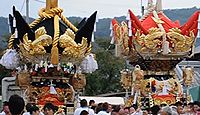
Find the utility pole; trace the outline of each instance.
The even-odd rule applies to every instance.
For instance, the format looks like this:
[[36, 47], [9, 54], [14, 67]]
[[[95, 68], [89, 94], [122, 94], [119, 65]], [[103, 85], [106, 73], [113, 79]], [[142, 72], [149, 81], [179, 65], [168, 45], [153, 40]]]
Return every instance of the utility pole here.
[[144, 8], [142, 0], [141, 1], [141, 11], [142, 17], [144, 14]]
[[29, 0], [26, 0], [26, 22], [29, 23]]

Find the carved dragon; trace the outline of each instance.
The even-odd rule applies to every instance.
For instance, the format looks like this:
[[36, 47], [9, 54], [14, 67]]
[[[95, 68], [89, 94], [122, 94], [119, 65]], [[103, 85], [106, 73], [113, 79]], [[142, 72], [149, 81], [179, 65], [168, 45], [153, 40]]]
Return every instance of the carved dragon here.
[[35, 35], [35, 40], [33, 41], [29, 40], [28, 37], [27, 32], [24, 36], [23, 39], [23, 43], [20, 43], [20, 50], [25, 51], [31, 55], [37, 55], [37, 54], [41, 55], [46, 53], [46, 51], [44, 47], [47, 46], [51, 45], [52, 43], [52, 38], [51, 36], [46, 34], [46, 31], [44, 27], [40, 27], [40, 28], [36, 30]]
[[122, 51], [122, 52], [124, 55], [128, 55], [129, 50], [128, 43], [129, 38], [128, 33], [128, 29], [127, 25], [124, 21], [120, 23], [122, 24], [121, 25], [117, 24], [116, 23], [113, 27], [117, 29], [115, 31], [114, 29], [116, 42], [118, 44]]
[[63, 50], [62, 54], [69, 57], [81, 58], [86, 56], [84, 55], [88, 52], [86, 51], [91, 47], [88, 47], [87, 40], [87, 39], [83, 37], [81, 44], [77, 44], [74, 40], [75, 37], [73, 33], [72, 32], [72, 31], [67, 30], [64, 34], [60, 36], [59, 41], [59, 43], [60, 47], [64, 48], [64, 52]]
[[185, 36], [181, 34], [181, 30], [177, 28], [172, 28], [172, 30], [171, 28], [167, 34], [167, 38], [168, 37], [170, 41], [171, 39], [172, 46], [175, 48], [173, 48], [175, 52], [186, 52], [190, 50], [192, 45], [193, 45], [195, 38], [194, 34], [191, 30], [190, 35], [191, 36]]
[[151, 28], [150, 30], [149, 28], [149, 33], [148, 35], [140, 34], [139, 30], [138, 29], [136, 33], [135, 37], [136, 36], [135, 40], [137, 44], [141, 46], [141, 47], [140, 51], [142, 52], [146, 52], [150, 50], [154, 52], [157, 51], [158, 47], [159, 49], [162, 43], [163, 42], [159, 39], [164, 35], [164, 32], [162, 32], [157, 28]]

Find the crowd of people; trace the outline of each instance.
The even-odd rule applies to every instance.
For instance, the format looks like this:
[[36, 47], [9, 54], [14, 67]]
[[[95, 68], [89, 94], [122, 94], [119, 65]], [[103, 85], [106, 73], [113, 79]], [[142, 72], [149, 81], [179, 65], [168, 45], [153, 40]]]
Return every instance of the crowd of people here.
[[79, 107], [74, 111], [74, 115], [200, 115], [200, 102], [196, 101], [185, 105], [180, 102], [176, 102], [175, 104], [170, 105], [164, 104], [158, 105], [154, 105], [154, 106], [144, 110], [142, 110], [140, 106], [139, 108], [137, 105], [132, 105], [131, 107], [127, 107], [123, 105], [112, 105], [106, 102], [105, 103], [101, 103], [95, 104], [95, 102], [94, 100], [90, 100], [89, 103], [89, 105], [87, 105], [87, 100], [84, 99], [80, 101], [80, 107]]
[[[34, 104], [28, 103], [27, 103], [25, 107], [25, 102], [23, 98], [20, 96], [15, 94], [10, 97], [8, 103], [7, 101], [3, 102], [3, 108], [1, 113], [0, 114], [1, 115], [53, 115], [57, 112], [58, 108], [59, 107], [55, 106], [51, 103], [46, 103], [41, 111], [38, 106]], [[25, 109], [27, 110], [24, 110]]]
[[[123, 105], [112, 105], [106, 102], [97, 104], [94, 100], [90, 100], [88, 104], [87, 99], [82, 99], [80, 102], [80, 107], [76, 108], [74, 112], [74, 115], [200, 115], [200, 102], [196, 101], [193, 102], [186, 105], [181, 103], [182, 102], [176, 102], [175, 104], [171, 105], [164, 104], [158, 105], [154, 105], [153, 107], [143, 110], [138, 106], [134, 104], [130, 107], [127, 107]], [[57, 115], [58, 107], [53, 105], [52, 103], [46, 103], [42, 109], [40, 109], [37, 105], [29, 103], [26, 104], [26, 106], [25, 106], [25, 102], [23, 98], [18, 95], [12, 95], [9, 99], [8, 103], [7, 101], [3, 102], [3, 109], [0, 115]], [[59, 115], [66, 115], [63, 113], [59, 113]], [[26, 109], [24, 112], [24, 108]]]

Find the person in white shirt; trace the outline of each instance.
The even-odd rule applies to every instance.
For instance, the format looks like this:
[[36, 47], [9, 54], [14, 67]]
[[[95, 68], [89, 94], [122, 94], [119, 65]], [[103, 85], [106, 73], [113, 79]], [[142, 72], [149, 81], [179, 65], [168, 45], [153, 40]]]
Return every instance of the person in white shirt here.
[[100, 111], [100, 113], [99, 111], [97, 115], [111, 115], [107, 112], [110, 112], [108, 111], [109, 105], [107, 102], [103, 103]]
[[30, 115], [30, 109], [32, 106], [32, 104], [31, 103], [27, 103], [25, 107], [26, 108], [26, 112], [23, 113], [23, 115]]
[[3, 104], [3, 109], [1, 113], [0, 114], [1, 115], [11, 115], [8, 105], [9, 105], [7, 101], [4, 101]]
[[39, 108], [35, 105], [33, 105], [30, 109], [30, 115], [40, 115], [40, 113]]
[[80, 107], [78, 108], [74, 111], [74, 115], [80, 115], [80, 113], [84, 110], [86, 110], [89, 114], [90, 115], [94, 115], [95, 114], [94, 111], [95, 110], [93, 110], [88, 107], [87, 100], [83, 99], [80, 101]]

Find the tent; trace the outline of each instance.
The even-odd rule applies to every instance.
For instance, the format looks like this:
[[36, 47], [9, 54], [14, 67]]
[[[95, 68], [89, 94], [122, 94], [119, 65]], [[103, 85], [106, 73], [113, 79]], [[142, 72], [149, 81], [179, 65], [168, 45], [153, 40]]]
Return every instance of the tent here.
[[124, 105], [125, 103], [124, 102], [124, 98], [122, 97], [100, 97], [86, 96], [81, 96], [78, 98], [82, 99], [86, 99], [89, 104], [90, 99], [91, 100], [94, 100], [96, 104], [101, 103], [102, 103], [106, 102], [113, 105]]

